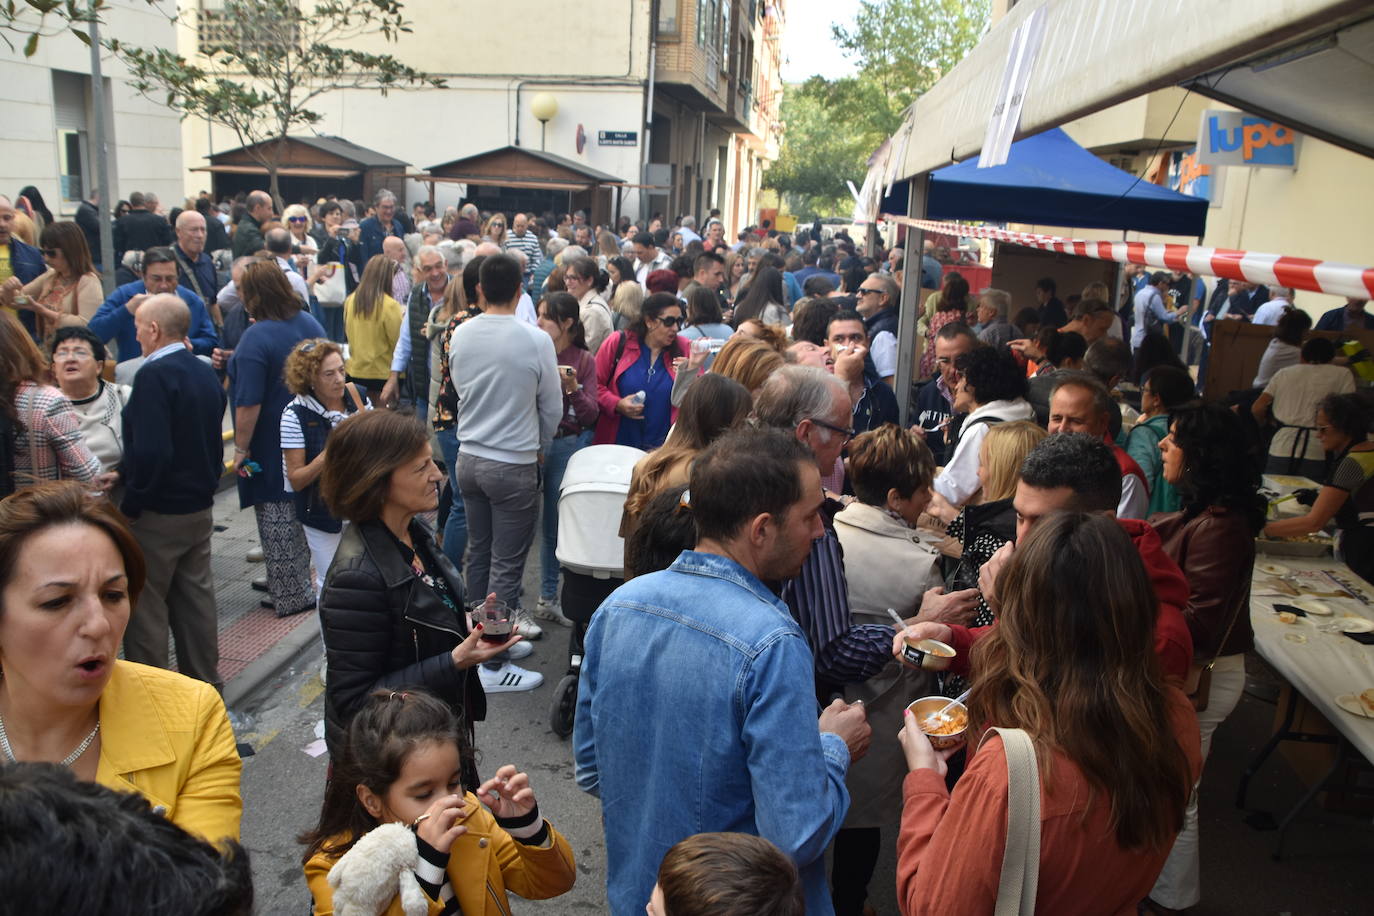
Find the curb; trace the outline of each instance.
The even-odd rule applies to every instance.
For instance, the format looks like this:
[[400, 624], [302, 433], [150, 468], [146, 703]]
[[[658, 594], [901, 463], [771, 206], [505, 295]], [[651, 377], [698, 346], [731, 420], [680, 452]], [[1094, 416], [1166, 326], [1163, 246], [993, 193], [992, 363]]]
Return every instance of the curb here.
[[313, 627], [303, 622], [278, 642], [247, 665], [224, 686], [223, 701], [227, 707], [236, 708], [256, 693], [302, 652], [313, 644], [320, 644], [320, 632], [318, 624]]

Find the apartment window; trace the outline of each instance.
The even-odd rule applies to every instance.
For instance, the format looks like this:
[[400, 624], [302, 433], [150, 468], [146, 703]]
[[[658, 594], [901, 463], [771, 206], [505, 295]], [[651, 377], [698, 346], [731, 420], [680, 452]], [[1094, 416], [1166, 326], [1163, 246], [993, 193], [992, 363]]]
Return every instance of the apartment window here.
[[658, 15], [657, 32], [664, 35], [675, 35], [679, 33], [678, 6], [677, 0], [664, 0], [660, 6]]
[[60, 199], [58, 209], [62, 212], [71, 212], [89, 191], [91, 177], [87, 127], [88, 103], [91, 83], [89, 76], [72, 72], [53, 70], [52, 75]]

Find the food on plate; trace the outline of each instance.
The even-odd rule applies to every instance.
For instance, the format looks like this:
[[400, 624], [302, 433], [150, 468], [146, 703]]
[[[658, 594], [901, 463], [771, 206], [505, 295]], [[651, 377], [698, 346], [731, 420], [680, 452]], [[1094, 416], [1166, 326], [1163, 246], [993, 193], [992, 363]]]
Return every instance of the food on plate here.
[[1363, 690], [1359, 695], [1359, 699], [1362, 704], [1370, 715], [1374, 717], [1374, 688]]
[[1298, 619], [1297, 615], [1291, 612], [1286, 611], [1278, 613], [1278, 618], [1281, 623], [1288, 624], [1295, 624]]

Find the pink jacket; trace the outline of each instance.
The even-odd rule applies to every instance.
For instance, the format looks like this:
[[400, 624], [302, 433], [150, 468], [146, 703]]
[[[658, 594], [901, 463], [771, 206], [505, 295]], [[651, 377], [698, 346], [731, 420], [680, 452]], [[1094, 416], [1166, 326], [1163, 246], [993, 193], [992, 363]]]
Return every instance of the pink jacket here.
[[[641, 345], [638, 337], [626, 331], [620, 331], [612, 334], [603, 342], [595, 357], [596, 371], [598, 386], [597, 395], [600, 411], [593, 444], [615, 444], [621, 415], [614, 409], [623, 396], [619, 389], [618, 378], [640, 358]], [[670, 378], [675, 379], [674, 359], [680, 356], [685, 357], [690, 354], [690, 341], [679, 335], [672, 350], [665, 350], [661, 357], [665, 360]], [[615, 356], [623, 336], [625, 341], [623, 351], [617, 361]], [[672, 408], [671, 416], [675, 423], [677, 408]]]

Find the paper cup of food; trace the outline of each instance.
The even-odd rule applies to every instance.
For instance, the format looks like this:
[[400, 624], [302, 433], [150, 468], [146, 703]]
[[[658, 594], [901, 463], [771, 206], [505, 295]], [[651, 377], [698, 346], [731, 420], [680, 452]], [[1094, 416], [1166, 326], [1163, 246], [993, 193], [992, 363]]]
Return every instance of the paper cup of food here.
[[968, 710], [962, 703], [955, 703], [941, 713], [940, 711], [950, 703], [950, 698], [941, 696], [924, 697], [913, 702], [907, 708], [913, 715], [919, 728], [929, 739], [933, 747], [938, 750], [953, 748], [964, 742], [968, 723]]
[[942, 642], [932, 639], [905, 639], [903, 650], [903, 660], [912, 667], [929, 671], [942, 671], [948, 669], [957, 653], [954, 648]]

